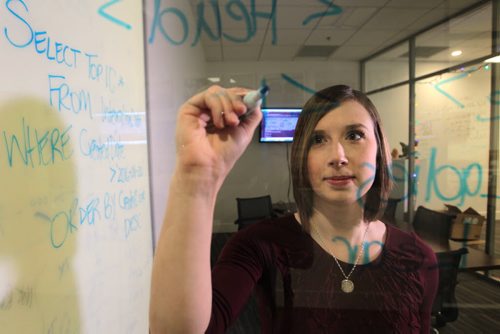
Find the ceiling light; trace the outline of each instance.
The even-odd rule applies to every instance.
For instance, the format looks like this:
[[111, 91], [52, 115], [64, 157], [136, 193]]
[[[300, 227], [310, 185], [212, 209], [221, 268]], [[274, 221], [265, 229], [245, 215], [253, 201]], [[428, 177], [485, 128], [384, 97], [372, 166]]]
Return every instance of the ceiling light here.
[[489, 63], [500, 63], [500, 55], [493, 57], [485, 60], [484, 62]]
[[451, 56], [456, 57], [461, 55], [462, 53], [462, 51], [460, 50], [456, 50], [451, 52]]
[[207, 78], [209, 82], [215, 83], [220, 82], [220, 78], [218, 77], [209, 77]]
[[233, 78], [229, 78], [231, 79], [229, 80], [231, 84], [237, 83], [235, 82], [237, 81], [233, 79]]

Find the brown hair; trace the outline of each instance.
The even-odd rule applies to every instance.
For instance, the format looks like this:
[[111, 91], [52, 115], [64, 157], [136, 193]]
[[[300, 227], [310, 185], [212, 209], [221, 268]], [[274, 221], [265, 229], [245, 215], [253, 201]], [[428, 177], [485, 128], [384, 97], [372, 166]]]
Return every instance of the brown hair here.
[[376, 108], [367, 96], [363, 93], [345, 85], [336, 85], [324, 89], [315, 93], [306, 103], [303, 108], [297, 123], [291, 150], [291, 170], [294, 196], [300, 215], [301, 224], [305, 230], [309, 232], [309, 221], [313, 211], [313, 193], [308, 174], [308, 156], [311, 145], [311, 137], [317, 124], [323, 116], [346, 101], [355, 101], [361, 104], [368, 112], [374, 124], [374, 128], [377, 145], [377, 152], [375, 174], [373, 184], [365, 196], [363, 217], [365, 221], [375, 221], [382, 215], [386, 205], [391, 187], [389, 166], [391, 161], [385, 136], [382, 130], [381, 120]]

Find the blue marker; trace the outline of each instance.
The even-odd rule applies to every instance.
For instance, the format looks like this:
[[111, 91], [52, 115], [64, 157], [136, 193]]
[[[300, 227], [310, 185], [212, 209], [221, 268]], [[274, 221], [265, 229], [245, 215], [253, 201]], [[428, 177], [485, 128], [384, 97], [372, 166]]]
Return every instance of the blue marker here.
[[254, 112], [256, 108], [260, 106], [262, 102], [262, 100], [269, 92], [269, 87], [266, 85], [262, 85], [258, 90], [252, 91], [246, 94], [243, 99], [243, 103], [245, 104], [248, 109], [246, 113], [239, 117], [241, 121], [242, 120], [249, 116], [250, 114]]

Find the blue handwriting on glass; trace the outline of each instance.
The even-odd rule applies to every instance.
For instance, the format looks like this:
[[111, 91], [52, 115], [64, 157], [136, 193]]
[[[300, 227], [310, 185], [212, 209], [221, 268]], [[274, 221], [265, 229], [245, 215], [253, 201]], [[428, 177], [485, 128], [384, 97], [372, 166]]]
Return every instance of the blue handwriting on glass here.
[[107, 8], [117, 3], [123, 1], [121, 0], [111, 0], [101, 6], [98, 11], [99, 15], [112, 22], [129, 30], [133, 27], [129, 24], [121, 20], [110, 14], [106, 11]]
[[65, 161], [71, 158], [73, 151], [70, 146], [70, 133], [72, 125], [63, 128], [39, 129], [29, 124], [23, 117], [21, 120], [20, 134], [13, 133], [9, 133], [5, 130], [2, 131], [3, 137], [3, 145], [7, 155], [7, 162], [9, 167], [14, 167], [20, 164], [29, 167], [41, 167], [55, 164], [59, 162]]
[[11, 33], [11, 27], [4, 27], [4, 35], [10, 44], [18, 48], [25, 48], [32, 44], [33, 44], [35, 51], [39, 54], [44, 55], [46, 59], [71, 68], [76, 68], [78, 63], [78, 58], [82, 52], [79, 49], [57, 41], [53, 41], [46, 31], [38, 31], [33, 29], [29, 22], [12, 8], [14, 3], [19, 3], [24, 7], [26, 14], [30, 11], [24, 0], [8, 0], [4, 3], [7, 9], [14, 17], [18, 19], [20, 26], [12, 29], [16, 33]]
[[84, 156], [88, 157], [93, 160], [118, 160], [124, 157], [124, 145], [119, 138], [115, 138], [115, 136], [111, 135], [107, 136], [104, 140], [100, 137], [94, 138], [88, 138], [88, 129], [82, 129], [80, 133], [80, 151]]
[[[270, 19], [271, 23], [270, 27], [272, 36], [272, 43], [274, 46], [277, 42], [277, 36], [276, 23], [277, 17], [276, 8], [277, 0], [271, 0], [271, 8], [269, 12], [257, 11], [255, 2], [257, 0], [250, 0], [250, 10], [245, 6], [242, 1], [236, 0], [229, 0], [224, 7], [228, 17], [235, 21], [244, 22], [245, 26], [244, 34], [241, 36], [232, 35], [223, 31], [223, 26], [219, 10], [218, 2], [215, 0], [209, 0], [212, 14], [215, 20], [215, 27], [210, 26], [205, 17], [205, 2], [201, 1], [196, 5], [196, 24], [195, 33], [190, 46], [195, 46], [200, 41], [202, 31], [213, 41], [217, 41], [223, 38], [229, 41], [239, 43], [245, 43], [255, 37], [258, 27], [257, 19]], [[148, 41], [151, 45], [155, 40], [157, 31], [159, 31], [165, 40], [174, 45], [181, 45], [185, 43], [189, 36], [189, 26], [187, 16], [180, 9], [173, 7], [162, 8], [162, 0], [155, 0], [154, 5], [154, 14]], [[165, 22], [174, 20], [176, 18], [181, 27], [182, 33], [175, 40], [166, 28]]]
[[66, 77], [61, 75], [56, 75], [48, 74], [49, 87], [50, 105], [55, 106], [58, 111], [69, 111], [75, 114], [79, 114], [83, 111], [88, 113], [90, 119], [92, 119], [92, 107], [91, 96], [89, 91], [83, 89], [77, 90], [72, 90], [72, 89], [67, 82]]

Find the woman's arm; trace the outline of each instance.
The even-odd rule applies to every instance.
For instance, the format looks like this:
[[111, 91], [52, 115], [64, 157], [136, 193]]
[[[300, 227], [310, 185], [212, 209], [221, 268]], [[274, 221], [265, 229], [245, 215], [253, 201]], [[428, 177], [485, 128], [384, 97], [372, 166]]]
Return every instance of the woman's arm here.
[[423, 254], [425, 254], [425, 260], [423, 263], [422, 269], [421, 271], [423, 276], [424, 282], [424, 295], [423, 302], [420, 308], [421, 328], [421, 334], [428, 334], [431, 328], [431, 315], [433, 303], [436, 296], [437, 291], [439, 282], [439, 270], [436, 256], [434, 252], [428, 246], [427, 249]]
[[212, 290], [210, 264], [210, 246], [214, 208], [217, 194], [224, 180], [236, 161], [247, 147], [262, 116], [259, 109], [241, 122], [237, 117], [247, 112], [241, 98], [248, 90], [239, 88], [224, 89], [217, 86], [213, 86], [189, 99], [179, 110], [176, 133], [176, 167], [171, 181], [165, 218], [157, 247], [153, 266], [150, 309], [150, 333], [201, 333], [205, 331], [210, 320], [212, 299]]

